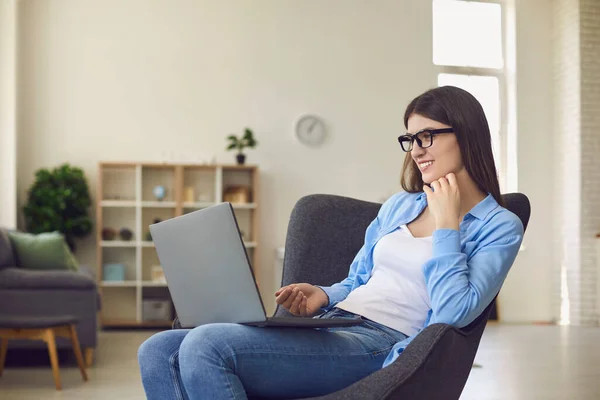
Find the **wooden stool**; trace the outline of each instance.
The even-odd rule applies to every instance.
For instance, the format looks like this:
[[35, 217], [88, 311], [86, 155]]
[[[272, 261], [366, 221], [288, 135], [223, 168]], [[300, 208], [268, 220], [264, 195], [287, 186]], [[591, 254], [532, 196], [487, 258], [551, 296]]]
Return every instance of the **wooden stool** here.
[[71, 316], [43, 317], [18, 317], [0, 316], [0, 375], [2, 377], [9, 339], [23, 339], [42, 340], [47, 343], [56, 389], [61, 391], [61, 384], [57, 352], [55, 337], [64, 337], [71, 340], [72, 345], [82, 377], [84, 381], [88, 380], [78, 338], [75, 327], [77, 319]]

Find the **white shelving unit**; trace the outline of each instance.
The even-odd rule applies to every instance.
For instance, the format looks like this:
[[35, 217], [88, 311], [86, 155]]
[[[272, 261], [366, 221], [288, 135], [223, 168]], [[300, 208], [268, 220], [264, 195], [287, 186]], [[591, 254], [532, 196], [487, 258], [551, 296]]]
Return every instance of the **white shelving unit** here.
[[[158, 219], [163, 220], [221, 203], [226, 190], [232, 186], [247, 188], [249, 197], [245, 203], [232, 203], [255, 272], [258, 249], [258, 168], [254, 166], [100, 162], [99, 166], [97, 214], [97, 276], [103, 303], [101, 314], [101, 323], [103, 327], [136, 326], [169, 327], [172, 320], [149, 321], [143, 313], [144, 300], [171, 301], [166, 283], [151, 280], [151, 267], [160, 264], [153, 243], [148, 236], [148, 226]], [[125, 279], [121, 281], [104, 280], [103, 266], [110, 263], [124, 264]], [[167, 191], [164, 199], [158, 200], [154, 197], [152, 189], [157, 185], [163, 185]], [[111, 228], [118, 234], [113, 240], [103, 240], [103, 228]], [[127, 228], [133, 232], [132, 240], [122, 240], [118, 232], [123, 228]], [[256, 280], [260, 285], [260, 276]], [[175, 313], [170, 303], [171, 312]]]

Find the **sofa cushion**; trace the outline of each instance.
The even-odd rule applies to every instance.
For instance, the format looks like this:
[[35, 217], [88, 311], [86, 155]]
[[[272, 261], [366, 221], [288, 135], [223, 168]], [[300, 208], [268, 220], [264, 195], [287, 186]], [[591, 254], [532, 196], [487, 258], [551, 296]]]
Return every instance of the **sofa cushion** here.
[[23, 268], [8, 268], [0, 269], [0, 290], [40, 289], [86, 290], [96, 287], [94, 279], [87, 274], [78, 272], [63, 270], [34, 270]]
[[77, 270], [78, 266], [64, 239], [63, 235], [58, 232], [52, 232], [36, 234], [17, 232], [9, 232], [8, 234], [13, 245], [19, 267], [30, 269], [47, 270], [62, 269]]
[[13, 248], [7, 232], [5, 229], [0, 228], [0, 269], [7, 267], [13, 267], [17, 266], [16, 260], [14, 256]]

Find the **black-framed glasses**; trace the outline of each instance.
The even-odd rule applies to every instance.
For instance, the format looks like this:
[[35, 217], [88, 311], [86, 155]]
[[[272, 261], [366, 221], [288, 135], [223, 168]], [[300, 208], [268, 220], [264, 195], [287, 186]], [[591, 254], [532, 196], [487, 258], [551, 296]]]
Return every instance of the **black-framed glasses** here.
[[440, 129], [424, 129], [414, 134], [405, 134], [398, 137], [398, 141], [405, 152], [410, 152], [413, 147], [413, 142], [416, 141], [420, 148], [427, 148], [432, 146], [434, 136], [438, 134], [449, 133], [454, 133], [453, 128], [442, 128]]

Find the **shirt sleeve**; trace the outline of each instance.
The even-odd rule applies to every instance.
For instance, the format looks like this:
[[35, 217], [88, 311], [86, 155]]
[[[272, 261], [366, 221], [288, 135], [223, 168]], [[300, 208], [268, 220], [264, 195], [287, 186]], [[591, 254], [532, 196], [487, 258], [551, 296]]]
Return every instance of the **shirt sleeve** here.
[[523, 238], [523, 228], [520, 220], [508, 219], [499, 223], [491, 220], [487, 223], [492, 226], [468, 255], [461, 252], [460, 231], [449, 229], [440, 229], [433, 232], [433, 257], [424, 264], [423, 269], [427, 289], [431, 302], [432, 314], [431, 323], [445, 323], [459, 327], [466, 326], [479, 316], [490, 303], [499, 291], [516, 257]]

